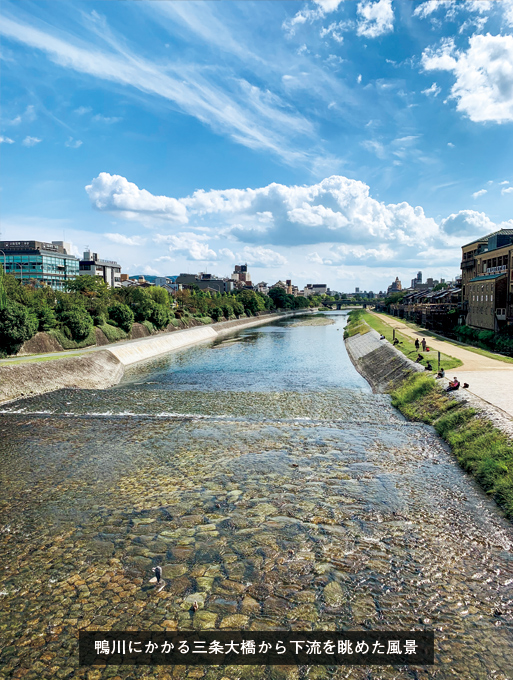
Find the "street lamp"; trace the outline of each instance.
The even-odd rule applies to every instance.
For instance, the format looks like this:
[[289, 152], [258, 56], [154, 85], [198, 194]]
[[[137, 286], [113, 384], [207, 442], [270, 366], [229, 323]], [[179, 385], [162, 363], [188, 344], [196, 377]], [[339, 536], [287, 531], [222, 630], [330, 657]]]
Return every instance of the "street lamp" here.
[[16, 265], [19, 265], [20, 269], [20, 282], [22, 285], [23, 281], [23, 273], [22, 264], [18, 262], [13, 262], [14, 270], [15, 272], [16, 270]]

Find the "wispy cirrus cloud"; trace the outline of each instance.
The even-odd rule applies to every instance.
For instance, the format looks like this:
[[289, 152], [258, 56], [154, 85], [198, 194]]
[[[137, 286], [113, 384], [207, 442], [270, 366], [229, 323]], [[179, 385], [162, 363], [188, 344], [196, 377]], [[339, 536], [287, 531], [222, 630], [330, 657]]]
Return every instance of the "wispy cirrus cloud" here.
[[[92, 42], [79, 41], [61, 31], [58, 36], [32, 25], [4, 16], [0, 24], [0, 33], [6, 39], [15, 41], [41, 51], [52, 61], [61, 67], [92, 76], [106, 82], [114, 82], [166, 100], [221, 134], [227, 134], [235, 141], [247, 147], [273, 153], [288, 163], [310, 163], [317, 152], [304, 150], [305, 137], [311, 145], [315, 143], [316, 134], [312, 123], [273, 93], [240, 77], [236, 78], [229, 76], [220, 68], [213, 69], [206, 75], [203, 69], [191, 64], [169, 63], [164, 66], [130, 51], [126, 44], [118, 44], [111, 35], [108, 49], [98, 47]], [[303, 145], [295, 145], [294, 138], [303, 138]]]
[[32, 147], [38, 144], [42, 141], [42, 139], [35, 137], [31, 136], [27, 136], [22, 140], [22, 145], [26, 147]]

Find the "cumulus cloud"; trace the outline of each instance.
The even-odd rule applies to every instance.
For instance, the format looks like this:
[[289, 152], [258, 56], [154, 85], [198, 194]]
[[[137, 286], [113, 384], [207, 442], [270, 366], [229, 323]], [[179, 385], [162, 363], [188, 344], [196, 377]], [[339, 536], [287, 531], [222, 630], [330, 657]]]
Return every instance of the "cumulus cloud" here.
[[456, 49], [453, 39], [445, 39], [437, 50], [429, 49], [422, 54], [422, 64], [425, 71], [440, 70], [452, 72], [456, 79], [451, 91], [451, 97], [457, 101], [457, 109], [468, 116], [474, 122], [492, 122], [501, 123], [513, 121], [513, 35], [495, 35], [473, 35], [469, 41], [469, 47], [467, 51]]
[[501, 190], [501, 194], [503, 195], [512, 194], [513, 192], [513, 187], [507, 187], [509, 188], [504, 188]]
[[26, 136], [22, 142], [22, 146], [23, 145], [27, 147], [31, 147], [36, 145], [42, 141], [40, 138], [30, 136]]
[[243, 251], [239, 254], [238, 259], [254, 266], [261, 267], [277, 267], [285, 265], [287, 263], [287, 259], [279, 253], [270, 249], [259, 247], [244, 247]]
[[441, 221], [440, 226], [441, 230], [449, 236], [468, 237], [484, 235], [493, 231], [497, 227], [488, 217], [485, 213], [468, 210], [462, 210], [457, 213], [453, 213]]
[[150, 216], [178, 223], [187, 223], [186, 207], [174, 198], [163, 196], [156, 196], [128, 181], [124, 177], [103, 172], [89, 184], [85, 188], [93, 207], [100, 211], [119, 212], [127, 218], [141, 218]]
[[8, 122], [11, 125], [15, 125], [15, 126], [19, 125], [23, 122], [33, 122], [36, 118], [35, 108], [33, 105], [29, 105], [22, 114], [17, 115], [16, 117]]
[[477, 191], [472, 194], [472, 197], [475, 199], [479, 198], [479, 197], [484, 195], [488, 192], [487, 191], [486, 189], [482, 189]]
[[105, 233], [104, 236], [109, 240], [113, 242], [121, 245], [136, 246], [141, 246], [146, 243], [146, 239], [138, 236], [128, 237], [122, 234], [116, 233]]
[[394, 18], [394, 14], [392, 6], [392, 0], [378, 0], [374, 2], [368, 0], [359, 3], [357, 7], [358, 21], [357, 34], [370, 38], [374, 38], [393, 31]]
[[228, 259], [235, 260], [235, 256], [233, 252], [230, 249], [226, 248], [223, 248], [219, 249], [218, 254], [223, 257]]
[[11, 138], [2, 136], [0, 136], [0, 144], [3, 143], [12, 144], [15, 142]]
[[174, 255], [181, 255], [190, 260], [197, 261], [209, 261], [217, 259], [217, 254], [205, 243], [206, 235], [199, 235], [194, 233], [185, 232], [174, 235], [157, 235], [155, 239], [156, 243], [165, 243], [169, 244], [169, 251]]
[[421, 18], [425, 18], [429, 17], [439, 10], [444, 10], [445, 18], [450, 19], [454, 18], [459, 10], [463, 10], [469, 12], [473, 12], [484, 13], [489, 11], [492, 5], [490, 0], [466, 0], [464, 3], [459, 0], [427, 0], [415, 8], [413, 14]]

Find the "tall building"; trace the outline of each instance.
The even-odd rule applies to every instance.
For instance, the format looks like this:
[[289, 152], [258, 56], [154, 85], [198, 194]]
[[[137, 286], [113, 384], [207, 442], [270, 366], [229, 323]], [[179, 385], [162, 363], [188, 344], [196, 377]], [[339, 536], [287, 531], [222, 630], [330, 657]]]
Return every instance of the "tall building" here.
[[71, 254], [70, 244], [60, 241], [54, 241], [50, 243], [35, 241], [0, 241], [0, 257], [6, 273], [11, 273], [23, 283], [32, 281], [49, 286], [56, 290], [63, 290], [66, 282], [79, 275], [79, 260]]
[[388, 287], [387, 292], [389, 294], [399, 292], [402, 290], [402, 285], [400, 280], [396, 277], [395, 281]]
[[121, 283], [121, 267], [116, 261], [103, 260], [98, 257], [98, 254], [88, 250], [83, 253], [83, 258], [80, 262], [80, 275], [89, 275], [102, 277], [105, 282], [111, 287], [120, 287]]
[[307, 284], [304, 289], [304, 297], [308, 297], [316, 295], [323, 295], [327, 294], [328, 289], [327, 284]]

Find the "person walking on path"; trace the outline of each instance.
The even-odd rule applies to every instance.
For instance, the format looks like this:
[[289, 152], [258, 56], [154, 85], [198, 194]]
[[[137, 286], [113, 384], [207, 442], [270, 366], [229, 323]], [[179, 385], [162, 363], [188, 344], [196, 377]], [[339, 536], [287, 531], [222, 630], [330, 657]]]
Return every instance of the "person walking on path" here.
[[423, 338], [421, 342], [423, 350], [424, 353], [426, 350], [427, 343], [425, 338]]
[[415, 348], [418, 353], [419, 349], [420, 344], [418, 338], [416, 338], [415, 341]]

